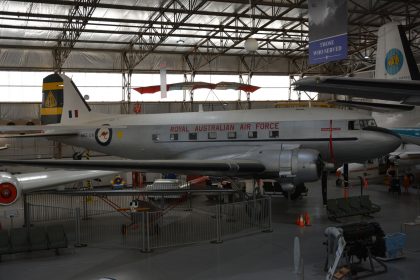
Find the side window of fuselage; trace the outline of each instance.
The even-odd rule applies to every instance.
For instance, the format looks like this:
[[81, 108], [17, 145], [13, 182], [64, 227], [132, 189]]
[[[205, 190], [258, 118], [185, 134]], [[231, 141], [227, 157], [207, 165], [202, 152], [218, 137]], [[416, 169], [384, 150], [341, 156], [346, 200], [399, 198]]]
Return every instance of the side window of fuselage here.
[[174, 141], [178, 140], [178, 134], [170, 134], [170, 140]]
[[348, 121], [348, 130], [355, 130], [355, 121]]
[[152, 134], [152, 140], [155, 141], [159, 141], [159, 134]]
[[216, 139], [217, 137], [217, 133], [215, 132], [209, 132], [208, 135], [208, 139]]
[[189, 140], [197, 140], [197, 133], [189, 133]]
[[249, 131], [248, 134], [248, 138], [257, 138], [257, 131]]
[[236, 132], [235, 131], [232, 131], [228, 132], [228, 139], [236, 139]]
[[269, 137], [272, 138], [279, 138], [279, 131], [274, 130], [270, 130], [272, 131], [269, 131]]

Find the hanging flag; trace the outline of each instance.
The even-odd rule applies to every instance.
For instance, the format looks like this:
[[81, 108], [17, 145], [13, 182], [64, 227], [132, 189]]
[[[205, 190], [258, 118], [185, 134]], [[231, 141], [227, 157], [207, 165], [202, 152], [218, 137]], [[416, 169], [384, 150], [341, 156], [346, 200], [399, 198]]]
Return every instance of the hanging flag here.
[[161, 98], [167, 98], [167, 90], [166, 73], [166, 69], [164, 68], [162, 69], [160, 69], [160, 84]]
[[339, 0], [308, 0], [309, 28], [309, 64], [316, 64], [345, 59], [347, 58], [347, 23], [348, 19], [347, 12], [347, 1]]
[[[231, 82], [221, 82], [216, 84], [203, 82], [183, 82], [181, 83], [168, 84], [166, 87], [166, 91], [179, 90], [189, 90], [189, 91], [197, 89], [201, 89], [205, 88], [207, 89], [222, 90], [241, 90], [247, 92], [254, 92], [261, 87], [246, 84]], [[142, 94], [148, 94], [155, 93], [161, 90], [161, 86], [155, 86], [139, 87], [133, 89]]]
[[259, 89], [260, 87], [247, 84], [238, 83], [232, 82], [221, 82], [217, 84], [216, 85], [215, 89], [218, 90], [225, 90], [229, 89], [234, 90], [241, 90], [247, 92], [253, 92]]

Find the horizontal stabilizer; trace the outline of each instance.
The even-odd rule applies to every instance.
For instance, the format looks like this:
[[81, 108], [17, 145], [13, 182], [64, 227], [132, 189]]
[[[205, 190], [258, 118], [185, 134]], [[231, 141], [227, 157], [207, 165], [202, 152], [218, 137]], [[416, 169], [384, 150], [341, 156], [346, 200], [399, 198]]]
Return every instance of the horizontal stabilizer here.
[[67, 136], [78, 135], [79, 133], [75, 131], [71, 132], [47, 132], [31, 133], [11, 134], [0, 134], [0, 138], [19, 138], [38, 137], [52, 137]]
[[158, 172], [167, 173], [171, 172], [183, 174], [216, 175], [236, 176], [238, 175], [249, 176], [261, 173], [265, 170], [265, 166], [258, 161], [238, 160], [239, 161], [231, 160], [227, 161], [217, 160], [0, 160], [0, 164], [5, 165], [26, 165], [56, 168], [95, 170], [122, 171], [133, 170], [140, 170], [144, 172]]
[[[14, 138], [37, 137], [47, 137], [74, 136], [79, 134], [82, 130], [91, 129], [96, 129], [102, 127], [101, 125], [79, 125], [75, 126], [65, 125], [49, 126], [51, 125], [43, 125], [39, 126], [0, 126], [0, 138]], [[117, 129], [126, 128], [126, 126], [105, 126], [108, 128], [115, 128]]]

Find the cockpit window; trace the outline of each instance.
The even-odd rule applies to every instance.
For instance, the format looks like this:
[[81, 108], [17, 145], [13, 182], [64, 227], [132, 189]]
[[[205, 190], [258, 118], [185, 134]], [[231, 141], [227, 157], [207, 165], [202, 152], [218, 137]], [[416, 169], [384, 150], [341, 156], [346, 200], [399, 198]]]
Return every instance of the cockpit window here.
[[368, 120], [349, 121], [348, 124], [348, 130], [359, 130], [369, 126], [377, 126], [375, 120], [373, 119], [366, 119]]
[[374, 119], [370, 119], [366, 120], [361, 120], [359, 121], [360, 127], [360, 128], [364, 128], [370, 126], [376, 126], [376, 123]]
[[369, 119], [368, 121], [367, 119], [368, 126], [377, 126], [377, 125], [374, 119]]

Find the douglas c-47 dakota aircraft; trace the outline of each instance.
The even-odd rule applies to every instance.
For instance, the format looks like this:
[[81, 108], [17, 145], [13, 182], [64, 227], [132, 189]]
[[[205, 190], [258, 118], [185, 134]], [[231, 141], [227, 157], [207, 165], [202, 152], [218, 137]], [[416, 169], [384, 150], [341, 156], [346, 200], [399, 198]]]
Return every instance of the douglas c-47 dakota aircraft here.
[[[345, 162], [360, 162], [387, 154], [395, 150], [401, 143], [400, 137], [391, 131], [377, 127], [374, 120], [367, 114], [354, 111], [316, 108], [268, 109], [233, 111], [130, 115], [109, 115], [92, 112], [75, 85], [70, 78], [62, 74], [53, 74], [46, 77], [43, 82], [43, 101], [41, 111], [41, 119], [43, 126], [27, 128], [27, 134], [5, 135], [2, 137], [42, 137], [80, 147], [126, 158], [128, 160], [0, 160], [1, 164], [23, 164], [57, 168], [99, 170], [141, 170], [145, 172], [173, 172], [181, 174], [193, 174], [263, 179], [268, 178], [278, 180], [285, 191], [293, 191], [296, 186], [319, 179], [325, 160], [340, 165]], [[7, 127], [0, 130], [10, 133], [18, 128]], [[30, 133], [29, 129], [33, 131], [40, 129], [35, 133]]]

